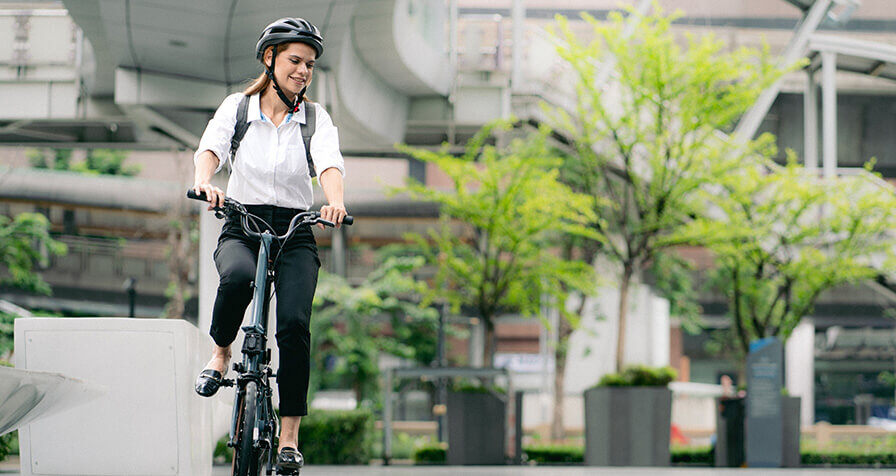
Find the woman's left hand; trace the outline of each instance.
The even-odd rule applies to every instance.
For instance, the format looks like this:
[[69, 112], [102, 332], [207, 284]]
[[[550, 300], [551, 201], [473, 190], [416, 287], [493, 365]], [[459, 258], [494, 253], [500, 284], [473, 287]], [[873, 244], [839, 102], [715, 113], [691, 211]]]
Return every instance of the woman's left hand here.
[[[322, 219], [335, 223], [338, 229], [341, 225], [343, 219], [347, 214], [344, 204], [339, 204], [323, 205], [320, 211]], [[318, 224], [319, 229], [324, 229], [326, 225]]]

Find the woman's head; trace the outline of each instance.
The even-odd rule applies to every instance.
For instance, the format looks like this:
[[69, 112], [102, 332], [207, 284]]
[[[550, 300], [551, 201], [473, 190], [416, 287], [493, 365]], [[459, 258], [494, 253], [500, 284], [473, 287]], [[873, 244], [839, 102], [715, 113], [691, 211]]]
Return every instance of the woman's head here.
[[256, 45], [256, 56], [265, 67], [265, 72], [243, 93], [253, 94], [267, 90], [273, 81], [273, 88], [284, 103], [292, 107], [298, 107], [295, 99], [301, 95], [311, 80], [314, 64], [323, 52], [323, 39], [318, 28], [301, 18], [282, 18], [268, 25], [263, 31]]

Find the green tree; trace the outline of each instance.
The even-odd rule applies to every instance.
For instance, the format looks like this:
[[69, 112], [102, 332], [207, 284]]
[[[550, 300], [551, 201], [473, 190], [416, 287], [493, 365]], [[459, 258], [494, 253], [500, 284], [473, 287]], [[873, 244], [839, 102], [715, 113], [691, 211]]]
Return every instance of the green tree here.
[[511, 122], [498, 122], [485, 127], [470, 140], [463, 155], [455, 158], [446, 148], [433, 151], [403, 146], [398, 148], [417, 159], [434, 165], [451, 180], [452, 186], [448, 191], [438, 190], [413, 181], [403, 190], [415, 199], [436, 203], [440, 205], [441, 226], [425, 236], [411, 235], [422, 248], [428, 262], [438, 268], [428, 299], [450, 303], [455, 313], [462, 306], [473, 308], [486, 327], [484, 355], [485, 365], [492, 365], [495, 351], [495, 318], [501, 313], [516, 312], [526, 316], [539, 316], [544, 305], [556, 305], [565, 313], [564, 304], [569, 289], [591, 294], [594, 287], [592, 270], [585, 262], [563, 258], [557, 251], [557, 236], [562, 233], [573, 233], [596, 238], [596, 234], [585, 225], [595, 220], [591, 203], [592, 197], [576, 194], [557, 179], [561, 161], [548, 147], [546, 130], [511, 140], [507, 148], [485, 144], [497, 131], [507, 134], [511, 127]]
[[66, 253], [66, 246], [52, 238], [49, 233], [49, 222], [43, 215], [32, 213], [21, 213], [13, 219], [0, 215], [0, 284], [7, 284], [31, 291], [46, 294], [50, 294], [50, 287], [41, 277], [36, 270], [36, 266], [46, 266], [50, 255], [61, 255]]
[[729, 175], [718, 183], [722, 193], [712, 193], [715, 206], [709, 218], [696, 221], [691, 225], [720, 238], [707, 244], [716, 256], [715, 287], [727, 297], [732, 324], [726, 344], [734, 343], [735, 355], [742, 360], [746, 355], [752, 340], [774, 336], [786, 340], [802, 318], [811, 312], [818, 296], [837, 286], [867, 280], [894, 270], [893, 250], [896, 242], [891, 232], [896, 224], [896, 199], [889, 185], [870, 173], [822, 179], [791, 161], [786, 167], [745, 168]]
[[[389, 257], [358, 286], [351, 286], [344, 278], [328, 273], [321, 274], [313, 305], [312, 333], [314, 350], [312, 354], [318, 371], [313, 373], [316, 387], [320, 385], [320, 379], [347, 380], [355, 393], [358, 404], [375, 396], [379, 380], [379, 354], [383, 352], [427, 365], [432, 362], [435, 352], [438, 317], [436, 310], [420, 305], [426, 284], [415, 279], [414, 273], [423, 263], [423, 258]], [[338, 368], [328, 368], [328, 361], [336, 357]]]
[[[682, 46], [669, 29], [678, 15], [667, 16], [656, 3], [652, 14], [643, 16], [630, 8], [634, 34], [624, 34], [628, 21], [621, 13], [611, 13], [606, 24], [586, 14], [581, 15], [590, 26], [593, 39], [582, 41], [574, 34], [567, 20], [558, 16], [554, 35], [559, 39], [557, 51], [571, 70], [578, 99], [572, 110], [546, 106], [553, 129], [570, 140], [574, 153], [564, 166], [575, 180], [572, 184], [577, 191], [603, 199], [591, 201], [593, 214], [602, 220], [594, 222], [597, 233], [606, 238], [590, 248], [617, 265], [619, 294], [616, 368], [623, 368], [626, 321], [631, 284], [644, 281], [644, 274], [661, 251], [706, 238], [684, 233], [682, 228], [708, 204], [696, 198], [696, 192], [741, 166], [753, 149], [771, 140], [767, 136], [743, 145], [718, 132], [728, 130], [764, 89], [780, 78], [784, 72], [776, 68], [768, 51], [745, 48], [728, 51], [723, 42], [711, 36], [687, 36]], [[595, 81], [609, 71], [610, 83]]]

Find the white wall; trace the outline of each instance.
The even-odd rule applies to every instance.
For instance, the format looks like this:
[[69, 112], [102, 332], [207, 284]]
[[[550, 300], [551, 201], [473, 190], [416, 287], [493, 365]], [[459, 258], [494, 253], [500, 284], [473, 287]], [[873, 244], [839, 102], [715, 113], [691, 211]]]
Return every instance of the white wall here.
[[785, 353], [785, 385], [790, 395], [796, 397], [801, 397], [801, 426], [811, 426], [814, 422], [814, 377], [815, 326], [810, 320], [804, 319], [795, 329], [786, 342]]
[[212, 401], [198, 396], [193, 390], [194, 379], [204, 364], [203, 356], [210, 349], [196, 328], [184, 320], [108, 318], [31, 318], [15, 320], [16, 368], [54, 372], [108, 388], [106, 394], [80, 406], [45, 417], [20, 429], [21, 475], [165, 475], [210, 476], [214, 444], [211, 429]]
[[[601, 288], [596, 297], [588, 299], [580, 329], [574, 332], [570, 339], [564, 383], [566, 394], [580, 394], [598, 382], [603, 375], [615, 370], [616, 339], [618, 326], [618, 290], [613, 288]], [[655, 295], [647, 286], [640, 285], [630, 288], [629, 309], [626, 324], [626, 346], [624, 359], [627, 364], [644, 364], [654, 366], [669, 366], [669, 331], [670, 321], [668, 301]]]

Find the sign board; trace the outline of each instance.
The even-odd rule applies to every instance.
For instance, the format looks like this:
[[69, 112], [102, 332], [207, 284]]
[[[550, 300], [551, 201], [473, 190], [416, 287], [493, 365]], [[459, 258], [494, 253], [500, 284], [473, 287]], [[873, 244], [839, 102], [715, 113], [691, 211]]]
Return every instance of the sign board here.
[[748, 467], [782, 467], [783, 428], [782, 417], [783, 357], [783, 345], [779, 339], [772, 337], [752, 342], [747, 359], [746, 459]]

